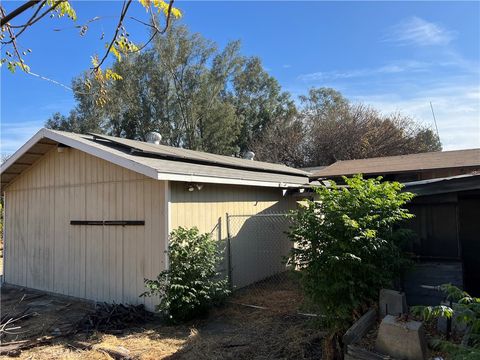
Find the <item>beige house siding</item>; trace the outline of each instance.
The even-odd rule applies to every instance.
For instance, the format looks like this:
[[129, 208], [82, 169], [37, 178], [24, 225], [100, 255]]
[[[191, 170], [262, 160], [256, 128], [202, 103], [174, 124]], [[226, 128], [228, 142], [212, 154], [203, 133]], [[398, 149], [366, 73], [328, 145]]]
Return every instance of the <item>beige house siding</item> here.
[[220, 239], [227, 238], [225, 217], [227, 212], [231, 215], [251, 215], [263, 213], [285, 213], [296, 207], [296, 202], [292, 197], [283, 195], [281, 188], [265, 188], [245, 186], [227, 185], [205, 184], [201, 190], [188, 191], [186, 182], [171, 182], [170, 229], [174, 229], [180, 226], [187, 227], [197, 226], [201, 232], [212, 232]]
[[234, 288], [239, 288], [264, 279], [285, 270], [284, 255], [288, 254], [291, 243], [284, 231], [288, 229], [288, 224], [285, 218], [280, 216], [266, 217], [256, 217], [244, 216], [231, 218], [229, 231], [231, 236], [230, 273], [228, 269], [228, 251], [226, 247], [227, 232], [226, 221], [226, 212], [230, 215], [283, 214], [296, 207], [295, 199], [288, 195], [284, 196], [280, 188], [264, 188], [226, 185], [213, 185], [205, 184], [200, 191], [189, 192], [186, 183], [171, 183], [170, 229], [174, 229], [180, 226], [187, 227], [197, 226], [202, 233], [212, 233], [213, 237], [219, 240], [219, 249], [223, 249], [224, 261], [218, 268], [224, 275], [231, 274], [231, 283]]
[[[81, 151], [69, 148], [60, 153], [55, 149], [45, 155], [7, 187], [5, 193], [6, 226], [5, 231], [5, 281], [9, 283], [99, 301], [110, 301], [132, 303], [144, 303], [152, 309], [153, 300], [138, 297], [144, 290], [143, 278], [153, 278], [165, 268], [165, 255], [167, 227], [167, 210], [168, 182], [155, 180], [89, 155]], [[70, 225], [70, 220], [145, 220], [145, 226], [110, 226]]]

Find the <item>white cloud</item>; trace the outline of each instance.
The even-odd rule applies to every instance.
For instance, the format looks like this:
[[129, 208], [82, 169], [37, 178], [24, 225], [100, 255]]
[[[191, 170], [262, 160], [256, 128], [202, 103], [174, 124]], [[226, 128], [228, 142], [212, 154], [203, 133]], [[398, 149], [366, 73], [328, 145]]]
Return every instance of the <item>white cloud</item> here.
[[287, 69], [293, 67], [289, 64], [284, 64], [283, 63], [282, 68]]
[[1, 134], [0, 150], [1, 154], [12, 154], [17, 150], [31, 137], [39, 130], [42, 128], [43, 122], [42, 120], [38, 121], [30, 121], [14, 123], [7, 123], [2, 121], [1, 126]]
[[391, 27], [382, 41], [395, 43], [401, 45], [431, 46], [432, 45], [448, 45], [455, 37], [455, 32], [450, 31], [437, 24], [430, 22], [415, 16], [406, 19]]
[[396, 74], [406, 72], [423, 72], [428, 71], [430, 67], [435, 65], [433, 63], [414, 61], [405, 61], [401, 62], [392, 63], [376, 68], [372, 68], [356, 69], [341, 71], [317, 72], [307, 74], [303, 74], [298, 77], [301, 80], [306, 82], [313, 81], [327, 81], [343, 79], [347, 79], [373, 76], [377, 75]]

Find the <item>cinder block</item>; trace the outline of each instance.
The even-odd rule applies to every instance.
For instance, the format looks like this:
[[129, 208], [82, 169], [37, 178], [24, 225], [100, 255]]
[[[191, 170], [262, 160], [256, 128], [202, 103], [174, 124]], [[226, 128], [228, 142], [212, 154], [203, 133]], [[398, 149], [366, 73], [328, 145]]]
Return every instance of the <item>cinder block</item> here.
[[379, 297], [379, 313], [381, 319], [388, 315], [393, 315], [397, 316], [408, 312], [407, 303], [405, 293], [387, 289], [381, 289]]
[[[451, 320], [451, 329], [452, 333], [459, 335], [464, 335], [467, 329], [467, 325], [465, 323], [458, 321], [458, 312], [454, 312], [454, 313]], [[437, 330], [441, 333], [446, 334], [447, 332], [447, 318], [443, 317], [439, 317], [437, 320]], [[455, 310], [458, 306], [458, 304], [454, 303], [453, 302], [452, 307]], [[451, 305], [447, 302], [442, 302], [441, 305], [449, 306]]]
[[390, 315], [386, 315], [380, 325], [376, 342], [375, 349], [379, 352], [393, 357], [393, 358], [409, 360], [425, 360], [427, 357], [427, 347], [423, 323], [416, 321], [397, 321], [395, 316]]

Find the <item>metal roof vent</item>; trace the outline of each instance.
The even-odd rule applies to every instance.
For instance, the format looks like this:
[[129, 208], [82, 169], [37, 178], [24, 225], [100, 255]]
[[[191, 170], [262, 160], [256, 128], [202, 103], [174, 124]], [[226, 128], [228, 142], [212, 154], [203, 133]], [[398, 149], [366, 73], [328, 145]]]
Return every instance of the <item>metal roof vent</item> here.
[[148, 143], [156, 144], [159, 145], [162, 138], [161, 134], [157, 132], [150, 132], [146, 135], [146, 139]]
[[251, 151], [246, 151], [243, 157], [243, 158], [248, 160], [252, 160], [253, 162], [255, 154], [255, 153]]

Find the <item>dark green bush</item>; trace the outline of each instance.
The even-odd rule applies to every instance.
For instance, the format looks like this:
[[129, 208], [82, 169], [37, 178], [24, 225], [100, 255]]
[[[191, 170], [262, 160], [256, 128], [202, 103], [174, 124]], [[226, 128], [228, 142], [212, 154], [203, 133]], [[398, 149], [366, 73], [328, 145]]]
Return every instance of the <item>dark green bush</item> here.
[[145, 284], [148, 290], [141, 296], [160, 296], [160, 302], [155, 308], [168, 319], [173, 322], [184, 321], [206, 313], [212, 306], [221, 302], [228, 293], [227, 280], [223, 279], [217, 271], [217, 266], [222, 259], [217, 250], [217, 244], [210, 234], [200, 234], [196, 227], [189, 229], [179, 227], [170, 234], [168, 253], [169, 259], [169, 269], [161, 272], [155, 280], [145, 279]]
[[381, 178], [365, 180], [359, 175], [352, 178], [344, 178], [346, 186], [339, 187], [333, 181], [330, 188], [320, 187], [316, 189], [317, 201], [307, 201], [307, 206], [294, 213], [294, 223], [290, 235], [295, 244], [290, 256], [290, 260], [296, 268], [301, 270], [303, 287], [307, 296], [323, 309], [326, 323], [333, 340], [351, 324], [353, 320], [378, 298], [379, 290], [383, 287], [390, 287], [393, 281], [409, 263], [400, 246], [400, 239], [405, 239], [404, 232], [399, 237], [398, 223], [413, 216], [403, 206], [412, 198], [413, 194], [401, 191], [402, 185], [396, 182], [380, 182]]

